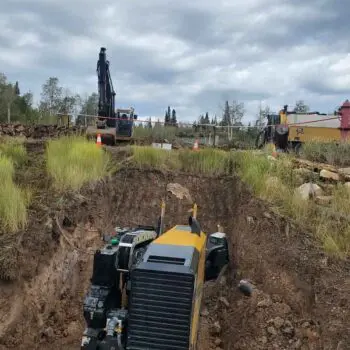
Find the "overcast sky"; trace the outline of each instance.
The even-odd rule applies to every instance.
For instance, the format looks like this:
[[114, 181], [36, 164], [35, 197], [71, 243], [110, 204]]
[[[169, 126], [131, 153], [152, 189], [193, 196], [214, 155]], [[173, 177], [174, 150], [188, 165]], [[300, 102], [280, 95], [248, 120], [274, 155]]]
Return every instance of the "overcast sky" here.
[[231, 100], [235, 99], [245, 103], [247, 114], [246, 120], [253, 119], [260, 102], [277, 110], [285, 104], [293, 105], [297, 99], [304, 99], [312, 109], [322, 112], [332, 111], [350, 96], [350, 20], [350, 2], [329, 0], [173, 0], [122, 0], [0, 0], [0, 68], [12, 81], [19, 80], [22, 92], [30, 90], [39, 98], [42, 83], [50, 76], [57, 76], [62, 84], [74, 92], [82, 94], [97, 91], [96, 63], [100, 47], [106, 47], [115, 89], [117, 105], [121, 107], [134, 106], [140, 116], [163, 116], [168, 105], [176, 108], [179, 121], [194, 120], [201, 113], [220, 114], [220, 107], [226, 99]]

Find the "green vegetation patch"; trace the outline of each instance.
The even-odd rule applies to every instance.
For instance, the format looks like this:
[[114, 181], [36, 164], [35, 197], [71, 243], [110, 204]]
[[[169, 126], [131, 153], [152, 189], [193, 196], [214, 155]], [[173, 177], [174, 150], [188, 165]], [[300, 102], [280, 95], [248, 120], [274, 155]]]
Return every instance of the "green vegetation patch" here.
[[167, 150], [156, 148], [149, 146], [132, 146], [133, 161], [139, 168], [146, 169], [153, 168], [163, 170], [178, 170], [195, 174], [221, 175], [231, 173], [231, 157], [230, 153], [221, 150], [213, 149], [202, 149], [198, 151], [194, 151], [189, 149], [177, 150]]
[[344, 258], [350, 254], [350, 189], [346, 185], [340, 184], [335, 187], [332, 191], [332, 200], [330, 206], [322, 206], [311, 200], [304, 200], [295, 190], [300, 184], [300, 180], [294, 170], [289, 156], [281, 154], [277, 160], [269, 159], [266, 153], [259, 153], [248, 151], [234, 153], [234, 164], [238, 174], [246, 184], [250, 186], [254, 193], [259, 197], [266, 201], [270, 202], [274, 209], [282, 215], [292, 218], [299, 226], [311, 231], [320, 239], [326, 252], [337, 257]]
[[308, 160], [318, 162], [330, 164], [336, 166], [345, 167], [350, 166], [350, 142], [345, 141], [339, 142], [323, 142], [316, 140], [303, 143], [300, 154], [302, 157]]
[[10, 158], [16, 166], [19, 166], [26, 162], [27, 158], [27, 154], [26, 149], [24, 145], [24, 138], [8, 137], [2, 137], [0, 140], [0, 155], [2, 155]]
[[55, 140], [50, 140], [47, 145], [46, 152], [47, 171], [54, 181], [54, 185], [57, 189], [62, 190], [70, 189], [75, 190], [79, 190], [84, 184], [101, 179], [108, 174], [108, 168], [110, 160], [110, 155], [101, 148], [97, 147], [95, 143], [88, 141], [85, 137], [70, 136], [66, 136]]
[[0, 179], [1, 183], [0, 200], [0, 223], [2, 228], [2, 232], [11, 231], [9, 232], [14, 232], [24, 227], [27, 222], [27, 207], [30, 201], [30, 192], [22, 189], [16, 185], [13, 179], [14, 175], [14, 163], [12, 159], [3, 155], [0, 155]]

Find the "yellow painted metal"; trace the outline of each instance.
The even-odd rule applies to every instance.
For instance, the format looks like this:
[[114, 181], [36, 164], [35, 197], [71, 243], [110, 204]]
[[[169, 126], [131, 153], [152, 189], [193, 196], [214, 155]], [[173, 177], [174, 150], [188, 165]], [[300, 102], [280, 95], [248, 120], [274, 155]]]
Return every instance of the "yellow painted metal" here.
[[[172, 228], [156, 239], [152, 244], [182, 246], [182, 247], [189, 246], [194, 248], [198, 251], [199, 255], [198, 265], [197, 270], [194, 289], [194, 307], [192, 315], [191, 330], [191, 344], [190, 349], [195, 349], [198, 336], [198, 332], [200, 313], [203, 291], [203, 287], [205, 276], [206, 241], [206, 234], [202, 232], [198, 235], [191, 232], [190, 226], [185, 226], [177, 225]], [[192, 208], [197, 211], [196, 207]]]
[[[175, 246], [189, 247], [193, 247], [199, 254], [198, 264], [196, 274], [193, 299], [194, 305], [192, 314], [190, 342], [190, 350], [195, 350], [198, 337], [201, 303], [202, 302], [203, 288], [205, 276], [206, 244], [207, 236], [203, 231], [199, 235], [191, 232], [191, 227], [187, 225], [176, 225], [153, 241], [152, 244], [163, 245], [173, 245], [175, 250]], [[193, 218], [195, 218], [197, 214], [197, 204], [194, 204], [193, 208], [191, 209]], [[164, 199], [161, 204], [162, 211], [162, 215], [164, 215], [165, 205]]]
[[280, 124], [288, 124], [288, 119], [287, 114], [283, 112], [283, 110], [279, 112], [280, 116]]
[[289, 126], [289, 141], [297, 141], [302, 142], [313, 141], [315, 140], [324, 142], [341, 141], [341, 130], [336, 128], [315, 127], [309, 126], [305, 126], [299, 125], [301, 126]]
[[[206, 237], [205, 233], [201, 232], [200, 237], [196, 234], [191, 233], [190, 226], [175, 226], [153, 241], [153, 244], [171, 245], [180, 246], [190, 246], [196, 248], [200, 252], [203, 247], [204, 242], [205, 244]], [[189, 227], [187, 230], [181, 229], [185, 227]]]
[[196, 281], [194, 301], [194, 306], [192, 318], [191, 333], [191, 345], [190, 349], [196, 349], [196, 345], [198, 337], [199, 322], [201, 305], [203, 293], [203, 288], [205, 276], [205, 271], [206, 249], [206, 240], [204, 240], [200, 251], [200, 255]]
[[193, 218], [196, 218], [197, 216], [197, 205], [198, 204], [194, 203], [193, 208]]

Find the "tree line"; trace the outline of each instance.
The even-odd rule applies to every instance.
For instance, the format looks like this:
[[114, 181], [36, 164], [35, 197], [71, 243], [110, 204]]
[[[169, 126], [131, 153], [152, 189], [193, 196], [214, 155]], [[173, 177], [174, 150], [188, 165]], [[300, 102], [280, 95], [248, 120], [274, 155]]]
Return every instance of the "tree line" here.
[[[5, 74], [0, 73], [0, 122], [42, 123], [49, 123], [56, 122], [57, 118], [57, 113], [72, 115], [86, 114], [87, 115], [97, 115], [98, 111], [98, 94], [94, 92], [83, 96], [72, 92], [68, 89], [62, 87], [57, 77], [49, 77], [42, 85], [39, 104], [34, 105], [33, 96], [32, 92], [22, 92], [18, 80], [15, 83], [9, 82]], [[215, 115], [210, 117], [208, 112], [201, 114], [193, 124], [193, 128], [203, 130], [207, 129], [210, 125], [225, 126], [233, 126], [240, 127], [246, 112], [244, 102], [233, 100], [232, 102], [226, 101], [222, 109], [222, 115], [218, 117]], [[177, 127], [179, 125], [175, 108], [168, 106], [165, 111], [164, 122], [164, 126], [173, 126]], [[262, 126], [267, 116], [271, 112], [270, 106], [263, 107], [259, 106], [254, 126]], [[293, 109], [296, 112], [307, 112], [310, 110], [308, 105], [302, 100], [297, 100]], [[151, 118], [144, 127], [152, 127]], [[161, 124], [159, 120], [155, 124]], [[77, 122], [82, 121], [78, 118]]]
[[33, 93], [29, 91], [22, 93], [18, 80], [15, 83], [9, 82], [5, 74], [0, 73], [0, 122], [17, 122], [30, 124], [41, 123], [55, 123], [57, 119], [57, 113], [72, 115], [84, 114], [97, 115], [98, 101], [98, 93], [93, 93], [82, 96], [62, 87], [57, 77], [49, 77], [42, 86], [39, 103], [34, 106]]

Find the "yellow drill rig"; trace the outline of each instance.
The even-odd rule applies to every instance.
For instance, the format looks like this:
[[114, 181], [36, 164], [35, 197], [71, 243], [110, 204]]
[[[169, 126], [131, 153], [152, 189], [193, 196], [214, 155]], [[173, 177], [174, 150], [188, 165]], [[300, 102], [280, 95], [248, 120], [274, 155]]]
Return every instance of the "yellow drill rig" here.
[[82, 339], [81, 350], [197, 350], [197, 340], [203, 285], [205, 281], [217, 278], [220, 272], [229, 261], [228, 241], [224, 232], [216, 232], [208, 235], [203, 232], [196, 218], [196, 205], [187, 225], [177, 225], [163, 233], [164, 203], [157, 227], [141, 226], [134, 228], [116, 228], [115, 233], [107, 239], [108, 243], [104, 248], [95, 252], [92, 278], [90, 287], [84, 301], [84, 317], [87, 325]]

